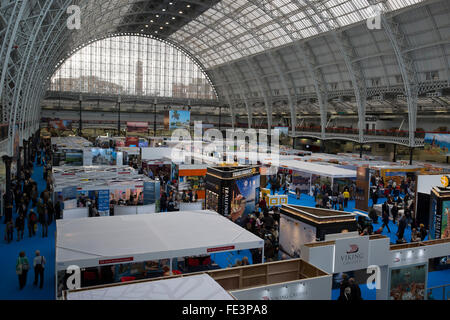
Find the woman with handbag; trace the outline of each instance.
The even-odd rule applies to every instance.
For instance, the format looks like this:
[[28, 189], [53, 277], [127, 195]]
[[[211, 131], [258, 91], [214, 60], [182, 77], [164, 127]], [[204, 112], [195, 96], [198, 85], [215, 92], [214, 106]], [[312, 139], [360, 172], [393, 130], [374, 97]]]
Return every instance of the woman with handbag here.
[[24, 251], [21, 251], [19, 255], [16, 265], [16, 274], [18, 275], [20, 290], [21, 290], [25, 287], [27, 279], [27, 275], [29, 268], [29, 262], [27, 257], [26, 256]]

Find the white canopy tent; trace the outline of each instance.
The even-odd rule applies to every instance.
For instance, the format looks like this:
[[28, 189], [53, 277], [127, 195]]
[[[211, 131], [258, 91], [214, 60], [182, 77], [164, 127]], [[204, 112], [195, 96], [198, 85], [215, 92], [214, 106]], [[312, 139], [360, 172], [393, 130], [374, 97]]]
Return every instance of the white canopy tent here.
[[163, 280], [148, 281], [137, 283], [126, 283], [96, 288], [74, 291], [68, 291], [65, 299], [68, 300], [233, 300], [232, 296], [207, 274], [187, 276]]
[[260, 248], [264, 248], [264, 241], [231, 221], [215, 212], [198, 210], [199, 211], [188, 211], [160, 213], [149, 215], [112, 216], [57, 221], [56, 254], [56, 270], [64, 270], [71, 265], [76, 265], [81, 268], [109, 265], [127, 262], [138, 262], [209, 254], [215, 252], [220, 252]]

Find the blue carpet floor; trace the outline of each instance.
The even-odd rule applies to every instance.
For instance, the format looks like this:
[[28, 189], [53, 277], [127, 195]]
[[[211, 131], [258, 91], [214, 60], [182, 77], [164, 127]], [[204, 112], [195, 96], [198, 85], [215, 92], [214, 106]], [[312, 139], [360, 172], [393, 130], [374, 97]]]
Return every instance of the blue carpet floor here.
[[[38, 231], [35, 237], [31, 238], [28, 237], [28, 230], [26, 226], [23, 240], [17, 241], [17, 231], [14, 235], [14, 241], [7, 245], [5, 239], [5, 224], [3, 224], [4, 217], [2, 217], [0, 228], [0, 250], [2, 258], [2, 262], [0, 265], [0, 299], [5, 300], [42, 300], [55, 299], [55, 242], [54, 238], [56, 226], [55, 221], [49, 226], [47, 238], [41, 238], [42, 232], [40, 225]], [[32, 262], [35, 256], [35, 250], [40, 250], [41, 254], [46, 258], [47, 262], [44, 277], [44, 285], [43, 289], [39, 289], [39, 287], [33, 286], [34, 276], [34, 270], [32, 270]], [[24, 251], [30, 262], [30, 269], [28, 273], [26, 287], [19, 291], [19, 286], [18, 277], [15, 272], [16, 261], [20, 251]], [[32, 178], [37, 182], [39, 194], [45, 189], [46, 185], [43, 179], [43, 166], [35, 166]], [[17, 216], [15, 212], [13, 217], [14, 221]], [[37, 212], [36, 208], [33, 209]]]

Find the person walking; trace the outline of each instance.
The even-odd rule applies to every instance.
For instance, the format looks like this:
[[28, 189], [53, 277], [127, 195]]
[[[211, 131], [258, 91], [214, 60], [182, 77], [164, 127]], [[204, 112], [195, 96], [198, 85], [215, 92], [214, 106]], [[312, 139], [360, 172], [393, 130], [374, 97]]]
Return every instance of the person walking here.
[[401, 219], [399, 220], [398, 227], [398, 231], [397, 235], [399, 240], [403, 239], [404, 232], [406, 228], [407, 224], [407, 220], [405, 215], [402, 215]]
[[29, 262], [27, 257], [26, 256], [24, 251], [21, 251], [17, 260], [16, 265], [16, 274], [18, 275], [19, 283], [20, 290], [21, 290], [25, 287], [27, 279], [28, 269], [29, 271]]
[[383, 211], [382, 218], [383, 223], [382, 226], [383, 230], [386, 225], [387, 228], [389, 233], [391, 232], [389, 226], [389, 213], [385, 211]]
[[347, 188], [343, 193], [344, 199], [344, 208], [347, 208], [349, 199], [350, 198], [350, 194]]
[[36, 249], [35, 255], [36, 255], [33, 261], [34, 272], [35, 274], [34, 283], [35, 287], [38, 283], [38, 278], [40, 278], [40, 282], [39, 286], [41, 290], [43, 288], [44, 276], [44, 272], [46, 261], [45, 257], [40, 255], [40, 251]]
[[393, 218], [393, 222], [395, 225], [396, 221], [398, 214], [398, 207], [396, 202], [395, 201], [392, 210], [391, 208], [391, 213]]
[[25, 219], [23, 215], [24, 214], [18, 214], [20, 215], [16, 218], [15, 225], [15, 226], [17, 230], [17, 241], [19, 241], [22, 239], [23, 239], [25, 224]]
[[49, 219], [48, 210], [45, 206], [41, 214], [39, 214], [39, 221], [42, 227], [42, 236], [43, 238], [48, 236], [48, 227]]
[[29, 234], [29, 238], [33, 237], [36, 233], [35, 227], [37, 223], [37, 216], [33, 209], [31, 209], [28, 216], [27, 223]]
[[8, 245], [12, 240], [13, 242], [14, 232], [14, 225], [12, 221], [13, 220], [8, 220], [6, 224], [6, 238]]

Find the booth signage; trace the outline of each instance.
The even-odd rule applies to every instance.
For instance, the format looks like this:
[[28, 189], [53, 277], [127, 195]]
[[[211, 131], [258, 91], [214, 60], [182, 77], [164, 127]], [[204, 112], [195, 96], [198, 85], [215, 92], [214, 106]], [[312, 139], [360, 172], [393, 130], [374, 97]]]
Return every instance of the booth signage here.
[[103, 260], [99, 260], [99, 265], [108, 264], [112, 264], [124, 262], [130, 262], [134, 260], [134, 258], [132, 257], [128, 257], [124, 258], [111, 259]]
[[221, 251], [231, 250], [235, 249], [235, 246], [222, 246], [224, 247], [208, 248], [207, 247], [207, 251], [208, 253], [212, 252], [216, 252]]
[[359, 236], [354, 238], [337, 239], [335, 243], [335, 254], [334, 269], [334, 273], [356, 270], [367, 268], [368, 264], [369, 244], [369, 236]]
[[99, 190], [98, 193], [98, 209], [99, 213], [101, 213], [105, 215], [109, 215], [109, 190]]
[[442, 186], [445, 188], [447, 188], [449, 185], [449, 177], [447, 176], [442, 176], [441, 181]]
[[238, 176], [254, 174], [256, 171], [255, 167], [250, 169], [237, 172], [233, 172], [233, 177], [238, 177]]

